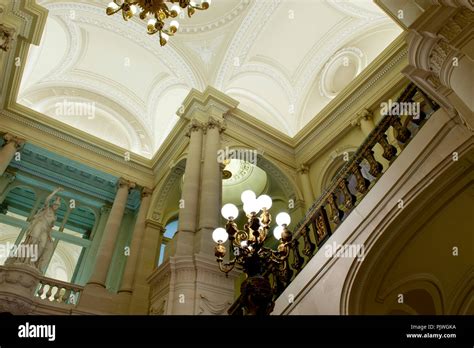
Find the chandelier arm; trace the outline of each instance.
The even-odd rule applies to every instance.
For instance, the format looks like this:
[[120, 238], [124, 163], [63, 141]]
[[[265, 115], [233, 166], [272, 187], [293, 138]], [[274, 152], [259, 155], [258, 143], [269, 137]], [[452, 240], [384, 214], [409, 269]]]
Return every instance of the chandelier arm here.
[[227, 274], [228, 273], [233, 270], [234, 266], [235, 268], [236, 258], [234, 258], [234, 259], [227, 263], [225, 263], [221, 260], [218, 261], [220, 271], [221, 271]]

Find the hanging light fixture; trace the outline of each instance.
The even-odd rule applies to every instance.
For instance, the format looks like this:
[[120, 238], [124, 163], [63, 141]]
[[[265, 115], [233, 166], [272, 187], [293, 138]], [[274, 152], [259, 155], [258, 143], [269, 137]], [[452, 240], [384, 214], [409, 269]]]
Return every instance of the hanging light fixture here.
[[[281, 291], [282, 285], [288, 283], [292, 275], [289, 264], [290, 251], [293, 250], [293, 256], [298, 249], [298, 241], [292, 239], [292, 234], [288, 229], [291, 219], [289, 213], [281, 212], [276, 217], [277, 225], [274, 230], [274, 236], [280, 242], [276, 251], [264, 245], [272, 220], [269, 210], [272, 206], [272, 197], [263, 194], [257, 198], [255, 193], [249, 189], [240, 194], [247, 221], [241, 231], [235, 221], [239, 214], [238, 208], [233, 204], [225, 204], [221, 210], [221, 214], [227, 221], [225, 228], [221, 227], [215, 229], [211, 236], [216, 243], [215, 254], [220, 270], [227, 274], [236, 266], [244, 271], [247, 277], [241, 286], [241, 304], [246, 315], [267, 315], [273, 310], [274, 302], [274, 295]], [[231, 252], [230, 262], [223, 262], [227, 251], [225, 245], [226, 241]], [[270, 282], [269, 276], [273, 276], [274, 281]], [[294, 260], [299, 261], [299, 257], [295, 255]], [[261, 216], [256, 215], [261, 211]]]
[[222, 179], [225, 180], [229, 179], [232, 177], [232, 173], [229, 169], [228, 171], [228, 165], [229, 165], [231, 161], [230, 159], [226, 159], [223, 161], [224, 169], [222, 171]]
[[[193, 15], [196, 10], [208, 10], [212, 0], [125, 0], [114, 0], [110, 2], [106, 10], [107, 15], [113, 15], [121, 10], [123, 18], [126, 21], [132, 18], [135, 14], [139, 13], [140, 20], [148, 20], [147, 29], [147, 33], [151, 35], [158, 33], [161, 47], [167, 44], [170, 36], [173, 36], [179, 28], [179, 22], [175, 19], [170, 22], [166, 29], [164, 20], [171, 18], [175, 18], [180, 14], [182, 10], [186, 10], [189, 17]], [[170, 3], [170, 9], [166, 3]]]

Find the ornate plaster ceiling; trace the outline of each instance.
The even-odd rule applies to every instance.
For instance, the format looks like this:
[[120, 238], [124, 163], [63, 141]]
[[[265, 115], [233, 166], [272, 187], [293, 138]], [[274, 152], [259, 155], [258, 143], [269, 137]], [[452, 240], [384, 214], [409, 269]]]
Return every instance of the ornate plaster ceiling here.
[[236, 159], [231, 159], [229, 164], [224, 168], [232, 173], [232, 175], [229, 179], [223, 180], [223, 198], [222, 196], [223, 203], [232, 203], [238, 205], [242, 205], [240, 196], [242, 192], [249, 189], [254, 191], [258, 195], [264, 191], [267, 185], [267, 175], [265, 171], [254, 165], [248, 162]]
[[104, 14], [109, 0], [40, 0], [40, 4], [49, 9], [49, 16], [40, 46], [30, 48], [18, 99], [19, 103], [150, 159], [178, 120], [176, 112], [191, 88], [202, 90], [208, 85], [212, 85], [240, 102], [239, 108], [291, 136], [300, 130], [375, 58], [401, 31], [371, 0], [344, 1], [332, 0], [215, 0], [209, 10], [196, 13], [192, 19], [182, 18], [179, 32], [164, 48], [160, 47], [156, 37], [147, 35], [144, 22], [137, 20], [125, 22], [119, 14], [109, 17]]

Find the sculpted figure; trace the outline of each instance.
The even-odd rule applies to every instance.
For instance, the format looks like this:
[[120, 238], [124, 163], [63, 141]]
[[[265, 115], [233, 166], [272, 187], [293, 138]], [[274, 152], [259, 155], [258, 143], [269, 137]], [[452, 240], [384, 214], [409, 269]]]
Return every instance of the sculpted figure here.
[[[56, 213], [61, 204], [60, 197], [57, 197], [51, 205], [51, 202], [55, 194], [62, 190], [62, 188], [56, 188], [46, 199], [44, 205], [35, 215], [31, 221], [26, 231], [26, 237], [19, 247], [19, 251], [22, 251], [22, 255], [18, 255], [7, 262], [10, 263], [22, 263], [31, 265], [43, 272], [45, 268], [54, 245], [51, 233], [57, 218]], [[28, 249], [28, 253], [24, 252]]]

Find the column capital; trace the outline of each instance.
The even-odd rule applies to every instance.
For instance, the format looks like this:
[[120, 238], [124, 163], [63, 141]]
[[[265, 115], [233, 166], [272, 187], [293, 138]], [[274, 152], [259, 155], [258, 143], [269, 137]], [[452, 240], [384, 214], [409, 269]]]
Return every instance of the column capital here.
[[3, 137], [3, 138], [5, 141], [4, 146], [8, 144], [13, 143], [14, 144], [16, 149], [19, 150], [24, 146], [25, 142], [25, 140], [14, 135], [10, 133], [6, 133]]
[[355, 118], [351, 121], [351, 125], [355, 127], [359, 127], [361, 126], [361, 122], [364, 121], [372, 120], [373, 118], [373, 113], [369, 110], [365, 108], [361, 110], [361, 111], [357, 113]]
[[300, 164], [297, 169], [297, 172], [302, 175], [304, 174], [308, 174], [309, 172], [309, 166], [305, 163], [301, 164]]
[[101, 214], [111, 213], [110, 212], [112, 207], [109, 205], [105, 205], [101, 207], [100, 210]]
[[7, 179], [9, 183], [11, 183], [15, 181], [16, 177], [16, 172], [12, 171], [9, 169], [7, 169], [2, 176]]
[[143, 187], [141, 191], [141, 198], [143, 199], [144, 197], [148, 197], [152, 195], [153, 191], [152, 189], [145, 187]]
[[220, 134], [226, 130], [226, 125], [225, 121], [222, 121], [217, 119], [213, 117], [209, 117], [208, 121], [204, 124], [204, 128], [206, 132], [209, 129], [213, 129], [217, 128]]
[[117, 183], [117, 187], [120, 188], [124, 187], [124, 186], [128, 187], [129, 190], [134, 188], [136, 187], [136, 183], [121, 177], [121, 178], [118, 179]]
[[193, 132], [202, 131], [204, 127], [204, 125], [196, 119], [194, 118], [192, 119], [191, 119], [188, 125], [188, 129], [185, 136], [190, 137]]

